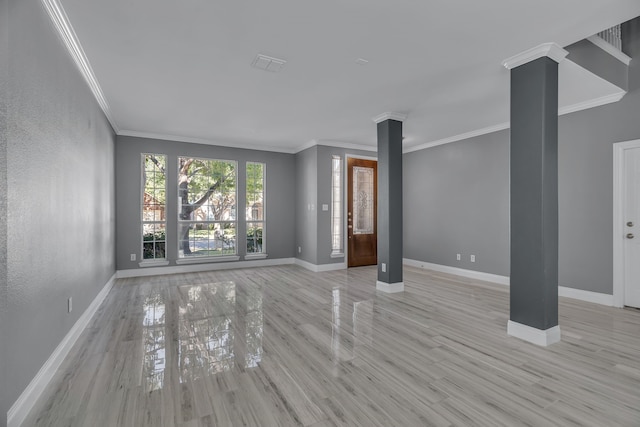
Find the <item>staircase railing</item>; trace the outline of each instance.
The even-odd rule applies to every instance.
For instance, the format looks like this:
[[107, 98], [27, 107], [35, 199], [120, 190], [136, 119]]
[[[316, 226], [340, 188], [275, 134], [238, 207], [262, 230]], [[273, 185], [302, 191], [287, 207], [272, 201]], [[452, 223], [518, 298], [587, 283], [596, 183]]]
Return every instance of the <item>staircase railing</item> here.
[[619, 50], [622, 51], [622, 46], [621, 31], [620, 24], [600, 32], [596, 34], [599, 37]]

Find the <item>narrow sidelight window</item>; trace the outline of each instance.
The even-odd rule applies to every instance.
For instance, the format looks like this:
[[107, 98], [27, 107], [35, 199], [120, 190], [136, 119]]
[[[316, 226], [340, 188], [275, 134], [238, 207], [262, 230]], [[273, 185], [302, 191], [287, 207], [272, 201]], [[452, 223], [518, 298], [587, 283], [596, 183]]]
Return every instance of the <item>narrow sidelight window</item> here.
[[159, 154], [142, 154], [142, 207], [141, 211], [142, 219], [142, 261], [165, 260], [166, 254], [166, 156]]
[[332, 158], [332, 187], [331, 223], [332, 255], [343, 255], [343, 235], [342, 212], [343, 207], [342, 202], [342, 157], [335, 155]]
[[266, 251], [265, 228], [265, 179], [266, 165], [263, 163], [251, 162], [247, 162], [246, 167], [246, 208], [247, 247], [246, 250], [247, 255], [258, 254], [264, 254]]

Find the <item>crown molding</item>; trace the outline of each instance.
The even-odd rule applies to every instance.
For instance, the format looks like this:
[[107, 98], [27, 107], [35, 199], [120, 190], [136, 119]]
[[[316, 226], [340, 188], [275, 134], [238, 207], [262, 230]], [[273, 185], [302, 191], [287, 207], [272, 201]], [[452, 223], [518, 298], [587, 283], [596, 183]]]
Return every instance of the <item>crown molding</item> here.
[[114, 118], [109, 105], [100, 86], [75, 32], [59, 0], [41, 0], [57, 32], [61, 38], [64, 44], [90, 89], [116, 134], [120, 130]]
[[340, 148], [365, 151], [377, 152], [377, 146], [373, 146], [353, 143], [337, 141], [329, 140], [317, 140], [316, 145], [333, 147]]
[[608, 104], [617, 102], [621, 100], [627, 92], [621, 90], [620, 92], [604, 96], [594, 99], [579, 103], [574, 104], [560, 108], [558, 114], [559, 116], [592, 108]]
[[403, 122], [407, 119], [407, 114], [400, 113], [396, 112], [386, 112], [373, 118], [372, 120], [377, 124], [386, 120], [394, 120], [398, 121]]
[[567, 51], [555, 43], [545, 43], [522, 52], [504, 60], [501, 65], [510, 70], [514, 68], [532, 61], [539, 58], [546, 56], [559, 63], [568, 55], [568, 51]]
[[587, 40], [600, 48], [626, 65], [629, 66], [632, 58], [631, 58], [603, 39], [596, 35], [587, 38]]
[[355, 150], [368, 151], [377, 152], [377, 147], [368, 145], [359, 144], [346, 142], [330, 140], [318, 140], [314, 139], [298, 147], [295, 151], [295, 153], [298, 153], [312, 147], [317, 146], [324, 146]]
[[510, 124], [509, 122], [505, 122], [499, 124], [456, 135], [438, 140], [420, 144], [415, 146], [405, 148], [402, 153], [408, 153], [428, 148], [471, 138], [495, 132], [509, 128]]
[[[510, 122], [505, 122], [499, 124], [460, 134], [450, 137], [405, 148], [402, 153], [408, 153], [445, 144], [472, 138], [510, 128]], [[594, 99], [562, 107], [558, 111], [559, 116], [572, 113], [617, 102], [621, 100], [627, 92], [622, 91]]]
[[277, 152], [291, 154], [298, 152], [294, 149], [274, 146], [237, 143], [218, 142], [202, 138], [189, 137], [165, 134], [137, 131], [127, 130], [122, 130], [117, 134], [120, 136], [125, 136], [152, 139], [180, 142], [193, 143], [207, 145], [212, 145], [233, 148], [272, 152]]
[[297, 147], [294, 151], [294, 153], [298, 153], [302, 151], [306, 150], [312, 147], [319, 145], [318, 140], [314, 139]]

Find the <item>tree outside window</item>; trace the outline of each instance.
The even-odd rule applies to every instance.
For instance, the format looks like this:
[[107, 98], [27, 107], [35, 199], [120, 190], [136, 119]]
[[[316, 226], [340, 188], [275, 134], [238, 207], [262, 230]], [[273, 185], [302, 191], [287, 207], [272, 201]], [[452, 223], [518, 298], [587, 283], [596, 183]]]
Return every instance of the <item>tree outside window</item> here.
[[237, 220], [236, 215], [237, 192], [236, 185], [236, 161], [216, 160], [182, 157], [178, 157], [178, 218], [179, 258], [202, 256], [216, 256], [233, 255], [237, 254], [236, 241]]

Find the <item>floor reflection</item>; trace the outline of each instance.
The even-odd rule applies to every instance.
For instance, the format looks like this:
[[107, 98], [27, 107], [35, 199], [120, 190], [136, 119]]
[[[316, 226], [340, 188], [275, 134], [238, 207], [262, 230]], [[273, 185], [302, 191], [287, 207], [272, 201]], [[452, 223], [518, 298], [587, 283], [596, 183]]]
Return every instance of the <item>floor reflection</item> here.
[[163, 387], [169, 371], [181, 384], [237, 368], [242, 369], [256, 368], [262, 359], [263, 323], [262, 300], [262, 289], [255, 284], [241, 285], [229, 281], [202, 285], [185, 285], [177, 287], [177, 303], [165, 304], [163, 291], [153, 291], [144, 300], [143, 332], [144, 352], [143, 376], [147, 390], [152, 391]]
[[340, 350], [341, 346], [340, 339], [340, 288], [333, 288], [332, 291], [332, 351], [333, 359], [334, 363], [339, 363], [340, 359]]
[[373, 310], [374, 312], [373, 300], [366, 300], [353, 303], [353, 323], [354, 343], [353, 347], [354, 355], [355, 357], [361, 353], [366, 354], [367, 352], [367, 347], [372, 345], [373, 335]]
[[180, 378], [180, 383], [230, 370], [234, 365], [234, 351], [233, 347], [234, 333], [232, 326], [236, 310], [236, 287], [234, 282], [224, 282], [210, 285], [194, 286], [179, 286], [180, 299], [178, 331], [178, 362]]
[[148, 389], [152, 391], [163, 387], [165, 369], [166, 365], [165, 336], [166, 332], [165, 325], [165, 304], [160, 291], [155, 291], [144, 300], [143, 310], [144, 314], [143, 325], [144, 367], [147, 384]]

